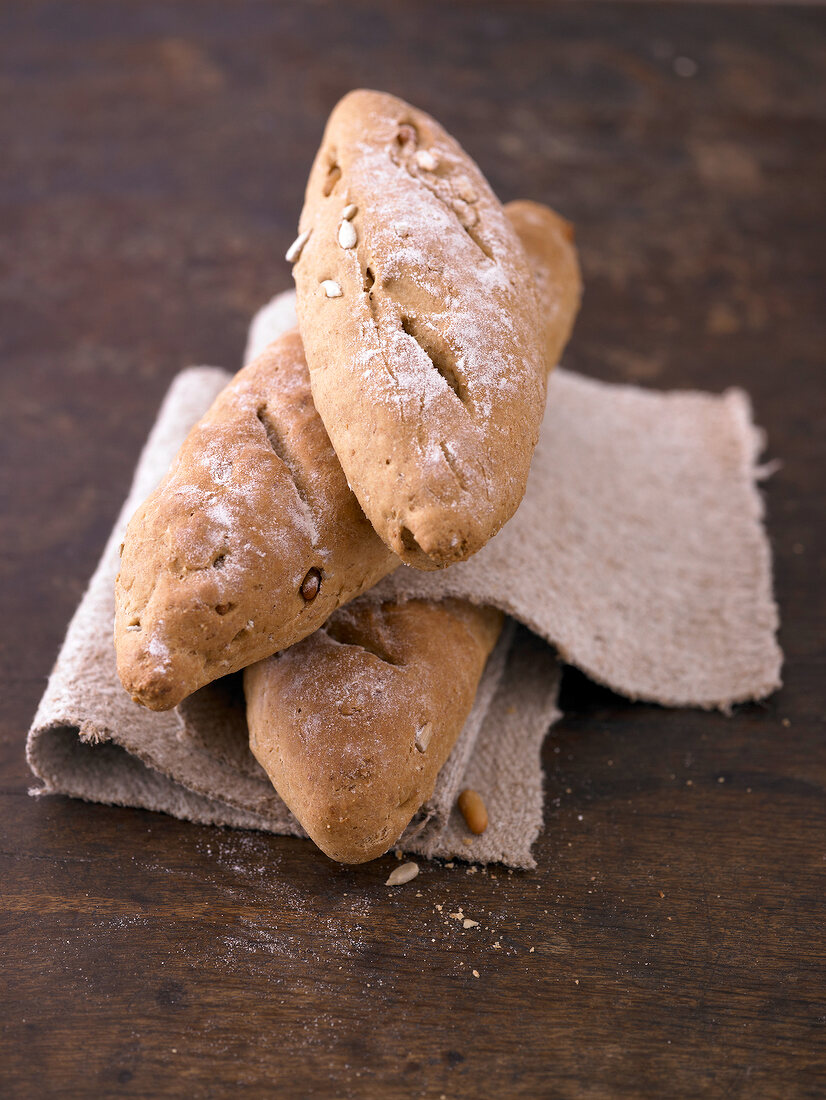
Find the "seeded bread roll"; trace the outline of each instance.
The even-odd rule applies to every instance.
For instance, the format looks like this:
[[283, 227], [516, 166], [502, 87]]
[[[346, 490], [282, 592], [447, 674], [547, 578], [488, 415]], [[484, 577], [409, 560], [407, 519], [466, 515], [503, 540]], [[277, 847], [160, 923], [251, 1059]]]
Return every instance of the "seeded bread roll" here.
[[546, 372], [537, 294], [526, 255], [502, 208], [476, 164], [431, 117], [396, 98], [369, 90], [346, 95], [331, 115], [309, 178], [294, 256], [299, 324], [310, 370], [314, 400], [349, 482], [377, 533], [406, 563], [429, 570], [466, 559], [483, 546], [514, 512], [522, 499], [544, 409]]
[[131, 519], [125, 536], [116, 588], [115, 640], [119, 678], [134, 700], [152, 709], [167, 709], [204, 684], [272, 654], [315, 631], [341, 603], [364, 591], [399, 564], [373, 531], [349, 488], [313, 402], [300, 338], [296, 329], [277, 340], [231, 382], [189, 434], [166, 477]]
[[321, 629], [289, 650], [245, 670], [244, 681], [251, 749], [278, 792], [315, 843], [332, 859], [357, 864], [383, 854], [396, 840], [432, 791], [437, 777], [468, 717], [484, 667], [502, 627], [502, 613], [455, 600], [376, 604], [359, 599], [336, 612]]

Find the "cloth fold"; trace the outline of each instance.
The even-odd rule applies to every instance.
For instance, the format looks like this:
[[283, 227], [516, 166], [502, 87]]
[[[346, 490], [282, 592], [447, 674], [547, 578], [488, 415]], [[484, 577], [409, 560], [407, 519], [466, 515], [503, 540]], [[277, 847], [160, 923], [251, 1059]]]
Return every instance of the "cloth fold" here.
[[[403, 566], [368, 594], [372, 599], [456, 596], [499, 606], [524, 626], [507, 629], [486, 668], [474, 708], [431, 797], [401, 839], [406, 852], [533, 867], [531, 848], [542, 823], [541, 742], [555, 717], [559, 669], [556, 653], [622, 694], [670, 705], [719, 706], [762, 697], [779, 686], [781, 655], [776, 642], [777, 614], [771, 591], [771, 561], [755, 479], [762, 442], [745, 394], [652, 393], [634, 387], [605, 385], [558, 369], [551, 379], [548, 408], [525, 499], [513, 520], [473, 559], [441, 573], [420, 573]], [[239, 676], [202, 688], [175, 712], [153, 713], [132, 703], [117, 679], [112, 641], [113, 591], [120, 542], [130, 515], [163, 475], [184, 437], [231, 376], [221, 369], [204, 367], [185, 370], [174, 380], [138, 465], [132, 489], [66, 636], [28, 736], [27, 760], [44, 785], [35, 793], [63, 793], [90, 800], [160, 810], [188, 820], [304, 835], [248, 750]], [[247, 358], [295, 322], [293, 295], [284, 293], [258, 314], [251, 327]], [[481, 837], [470, 837], [453, 805], [464, 785], [480, 790], [489, 809], [490, 825]]]

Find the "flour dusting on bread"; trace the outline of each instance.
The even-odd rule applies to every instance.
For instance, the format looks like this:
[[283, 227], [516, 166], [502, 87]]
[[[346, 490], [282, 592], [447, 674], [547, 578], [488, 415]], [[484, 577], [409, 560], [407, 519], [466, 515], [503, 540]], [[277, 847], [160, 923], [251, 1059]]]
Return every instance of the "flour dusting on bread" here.
[[[363, 91], [349, 94], [333, 111], [310, 177], [299, 228], [310, 234], [295, 265], [299, 317], [316, 403], [349, 482], [376, 531], [403, 560], [422, 568], [437, 568], [465, 558], [480, 548], [512, 514], [521, 499], [544, 408], [546, 369], [536, 290], [525, 253], [502, 208], [477, 166], [434, 120], [392, 96]], [[344, 249], [339, 240], [342, 224], [352, 226], [356, 242]], [[341, 294], [330, 299], [324, 289], [334, 282]]]

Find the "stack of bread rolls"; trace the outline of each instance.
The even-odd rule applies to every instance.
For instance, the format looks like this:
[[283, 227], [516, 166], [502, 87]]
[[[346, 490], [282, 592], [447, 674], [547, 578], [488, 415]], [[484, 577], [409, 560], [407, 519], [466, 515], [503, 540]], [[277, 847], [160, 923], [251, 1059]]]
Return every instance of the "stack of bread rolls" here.
[[357, 90], [333, 110], [309, 178], [297, 239], [287, 256], [294, 264], [299, 324], [240, 371], [190, 432], [163, 481], [132, 517], [124, 538], [116, 587], [115, 642], [120, 681], [136, 702], [154, 710], [170, 709], [208, 682], [243, 669], [251, 750], [294, 815], [323, 852], [344, 863], [370, 860], [391, 847], [426, 799], [472, 708], [480, 678], [503, 625], [500, 611], [456, 600], [377, 603], [357, 598], [398, 566], [442, 569], [477, 552], [513, 514], [522, 499], [544, 409], [547, 377], [568, 339], [582, 290], [571, 227], [548, 208], [524, 200], [502, 207], [476, 165], [432, 118], [391, 95]]

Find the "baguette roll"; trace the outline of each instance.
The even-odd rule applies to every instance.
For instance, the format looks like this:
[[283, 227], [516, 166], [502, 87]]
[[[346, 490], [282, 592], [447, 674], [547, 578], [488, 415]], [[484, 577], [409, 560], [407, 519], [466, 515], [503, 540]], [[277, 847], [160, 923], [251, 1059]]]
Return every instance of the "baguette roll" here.
[[268, 656], [315, 631], [339, 605], [371, 587], [399, 563], [369, 525], [348, 485], [313, 403], [300, 337], [296, 329], [278, 339], [234, 378], [187, 437], [164, 480], [137, 511], [126, 531], [116, 586], [115, 641], [119, 677], [134, 700], [152, 709], [168, 709], [208, 682]]
[[350, 93], [333, 109], [309, 178], [299, 229], [304, 243], [294, 268], [299, 322], [310, 372], [314, 401], [355, 494], [375, 530], [404, 563], [432, 570], [469, 558], [513, 515], [523, 496], [545, 406], [546, 367], [537, 292], [526, 254], [502, 207], [476, 164], [433, 118], [391, 95], [364, 90]]
[[337, 611], [320, 630], [288, 650], [245, 670], [244, 684], [251, 749], [281, 797], [316, 844], [332, 859], [356, 864], [375, 858], [392, 846], [432, 791], [437, 777], [469, 715], [486, 662], [504, 622], [501, 612], [452, 599], [378, 604], [362, 598]]

